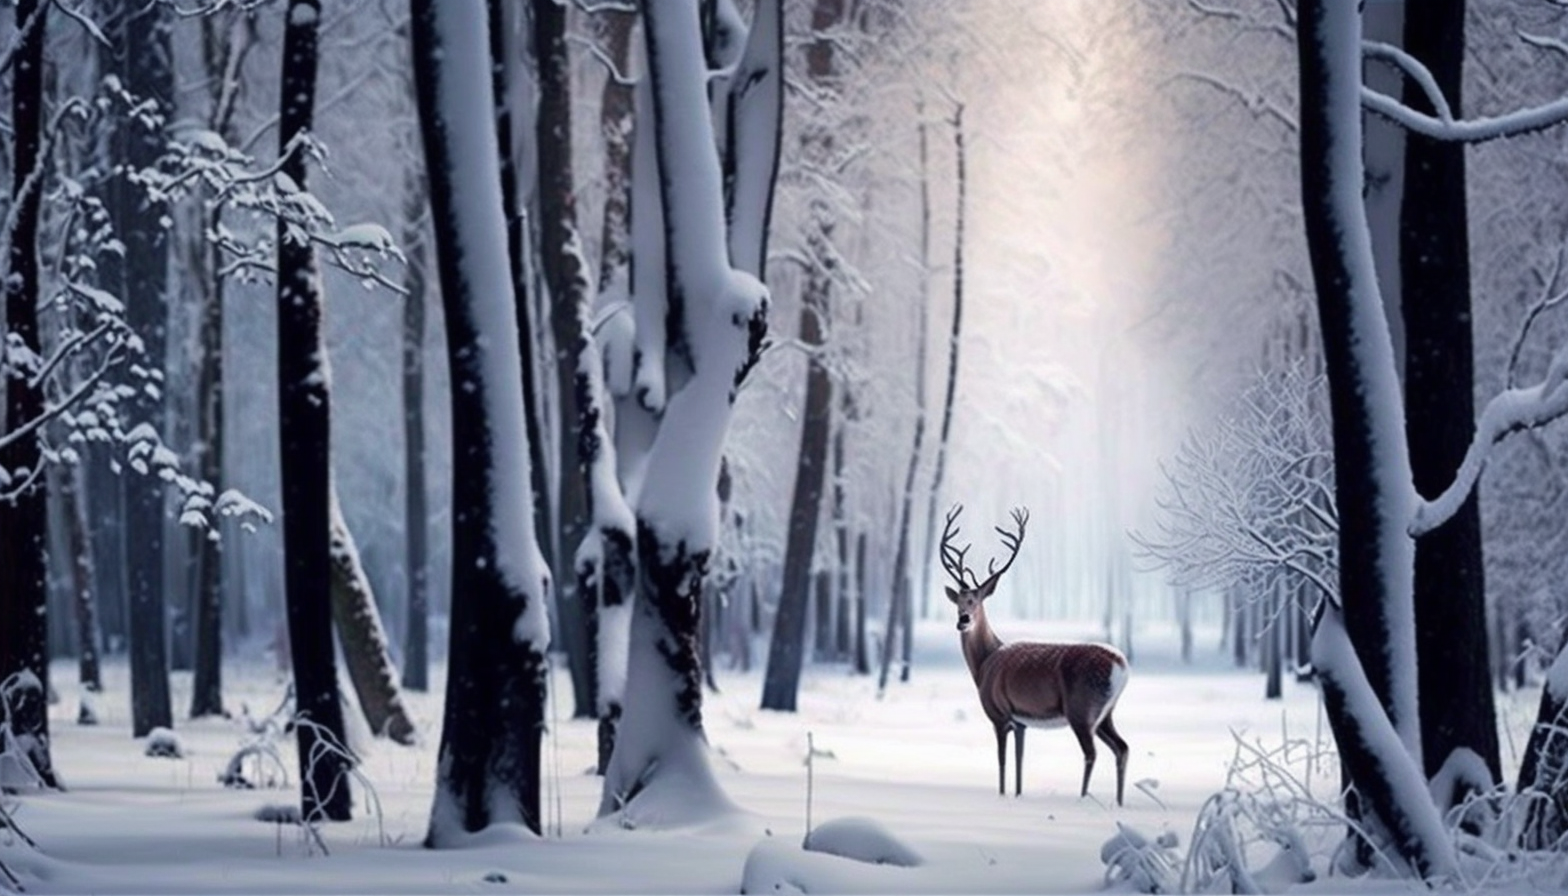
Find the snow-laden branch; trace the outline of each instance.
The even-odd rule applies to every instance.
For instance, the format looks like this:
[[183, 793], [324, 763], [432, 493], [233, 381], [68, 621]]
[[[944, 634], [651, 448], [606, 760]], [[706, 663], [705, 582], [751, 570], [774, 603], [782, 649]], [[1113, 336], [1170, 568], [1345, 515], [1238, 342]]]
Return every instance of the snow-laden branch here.
[[1568, 120], [1568, 97], [1537, 106], [1518, 110], [1503, 115], [1472, 119], [1445, 119], [1416, 111], [1393, 97], [1363, 85], [1361, 94], [1364, 107], [1413, 132], [1441, 141], [1476, 143], [1547, 129]]
[[1478, 419], [1475, 434], [1454, 480], [1443, 493], [1433, 500], [1420, 500], [1408, 530], [1412, 536], [1420, 536], [1441, 525], [1454, 515], [1472, 491], [1482, 472], [1493, 445], [1512, 433], [1542, 425], [1568, 413], [1568, 346], [1558, 351], [1542, 381], [1530, 387], [1508, 389], [1495, 396], [1487, 405]]
[[1388, 62], [1401, 71], [1421, 89], [1440, 121], [1451, 124], [1454, 120], [1450, 106], [1434, 76], [1428, 68], [1402, 49], [1386, 43], [1375, 41], [1363, 41], [1363, 54], [1366, 58]]

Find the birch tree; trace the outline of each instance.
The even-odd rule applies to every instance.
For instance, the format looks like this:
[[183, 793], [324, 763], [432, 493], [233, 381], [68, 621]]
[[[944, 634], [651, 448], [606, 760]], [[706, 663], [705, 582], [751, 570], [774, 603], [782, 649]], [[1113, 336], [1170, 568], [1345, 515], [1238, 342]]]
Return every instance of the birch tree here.
[[540, 748], [544, 722], [550, 579], [534, 534], [522, 373], [529, 346], [516, 341], [518, 326], [511, 284], [489, 61], [486, 9], [478, 4], [413, 0], [412, 19], [415, 82], [432, 208], [437, 260], [446, 325], [453, 426], [452, 614], [446, 695], [435, 796], [425, 845], [438, 848], [462, 845], [466, 835], [499, 824], [516, 824], [540, 833]]

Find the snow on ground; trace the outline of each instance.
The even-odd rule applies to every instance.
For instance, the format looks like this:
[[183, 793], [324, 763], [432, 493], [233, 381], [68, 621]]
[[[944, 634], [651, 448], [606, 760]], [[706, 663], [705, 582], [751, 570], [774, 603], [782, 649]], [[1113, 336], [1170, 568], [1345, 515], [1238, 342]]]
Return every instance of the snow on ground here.
[[[600, 779], [591, 775], [594, 723], [570, 719], [570, 690], [557, 668], [553, 736], [546, 741], [547, 839], [501, 830], [462, 850], [432, 851], [420, 847], [430, 807], [441, 688], [408, 697], [423, 728], [422, 745], [407, 749], [382, 740], [368, 745], [364, 769], [381, 807], [380, 819], [369, 813], [361, 790], [354, 821], [321, 827], [326, 854], [296, 826], [256, 820], [269, 806], [298, 803], [294, 789], [227, 790], [216, 782], [232, 754], [250, 739], [237, 720], [177, 721], [184, 758], [152, 758], [129, 735], [126, 665], [112, 662], [106, 668], [107, 692], [94, 698], [98, 727], [75, 725], [79, 701], [73, 664], [61, 662], [52, 671], [62, 700], [52, 708], [55, 762], [70, 791], [11, 802], [21, 827], [40, 844], [41, 854], [0, 840], [0, 859], [20, 874], [29, 893], [556, 893], [738, 893], [751, 857], [752, 884], [839, 892], [1082, 893], [1105, 888], [1100, 848], [1124, 823], [1151, 839], [1169, 830], [1186, 846], [1198, 808], [1223, 782], [1236, 745], [1231, 731], [1272, 746], [1284, 736], [1328, 742], [1312, 688], [1287, 681], [1285, 700], [1265, 703], [1261, 675], [1225, 669], [1209, 637], [1204, 666], [1188, 669], [1171, 659], [1173, 639], [1146, 638], [1115, 716], [1132, 749], [1125, 808], [1114, 807], [1114, 763], [1104, 749], [1087, 800], [1077, 797], [1082, 758], [1069, 732], [1032, 730], [1027, 737], [1023, 797], [997, 796], [994, 740], [959, 655], [957, 634], [945, 619], [920, 625], [913, 679], [876, 700], [874, 680], [848, 675], [841, 666], [807, 669], [797, 714], [759, 711], [760, 672], [718, 671], [722, 693], [709, 696], [705, 716], [721, 782], [752, 821], [723, 830], [659, 832], [587, 829], [600, 799]], [[816, 743], [812, 825], [843, 818], [850, 836], [865, 836], [879, 826], [923, 860], [917, 867], [865, 864], [825, 852], [804, 852], [807, 732]], [[267, 661], [226, 667], [227, 706], [265, 716], [282, 696], [283, 680]], [[998, 627], [1016, 637], [1088, 638], [1092, 629], [1006, 623]], [[1508, 723], [1527, 726], [1534, 694], [1503, 701]], [[175, 674], [176, 711], [189, 701], [189, 675]], [[290, 783], [296, 778], [291, 737], [282, 741]]]

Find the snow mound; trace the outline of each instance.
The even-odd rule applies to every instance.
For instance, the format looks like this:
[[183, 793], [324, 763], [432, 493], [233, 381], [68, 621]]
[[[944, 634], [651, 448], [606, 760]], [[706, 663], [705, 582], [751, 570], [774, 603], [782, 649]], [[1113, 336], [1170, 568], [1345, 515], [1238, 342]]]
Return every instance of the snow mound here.
[[301, 823], [301, 809], [297, 804], [283, 803], [268, 803], [257, 808], [253, 814], [254, 819], [265, 823], [280, 824], [292, 824], [296, 825]]
[[908, 893], [921, 889], [916, 872], [893, 865], [868, 863], [823, 852], [810, 851], [776, 839], [769, 839], [758, 843], [746, 857], [740, 893], [747, 894], [835, 893]]
[[921, 865], [925, 862], [920, 854], [900, 840], [877, 820], [863, 817], [846, 817], [825, 822], [809, 832], [805, 840], [804, 849], [872, 864], [913, 867]]
[[159, 726], [154, 728], [148, 733], [144, 750], [144, 755], [157, 758], [184, 758], [186, 754], [183, 742], [174, 731], [166, 727]]

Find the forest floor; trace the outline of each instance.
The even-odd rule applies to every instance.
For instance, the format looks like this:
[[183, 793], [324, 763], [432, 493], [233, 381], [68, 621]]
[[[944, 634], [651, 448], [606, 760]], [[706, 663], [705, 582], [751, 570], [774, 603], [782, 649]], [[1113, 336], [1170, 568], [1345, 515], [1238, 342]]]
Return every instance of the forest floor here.
[[[150, 758], [130, 735], [126, 664], [109, 662], [105, 693], [92, 697], [100, 725], [80, 727], [74, 664], [60, 663], [52, 671], [61, 699], [51, 710], [55, 761], [68, 792], [8, 799], [7, 804], [38, 850], [0, 834], [0, 860], [18, 874], [28, 893], [735, 893], [743, 890], [982, 893], [1085, 893], [1107, 887], [1101, 848], [1124, 824], [1151, 839], [1169, 831], [1185, 853], [1201, 806], [1222, 787], [1237, 755], [1255, 758], [1247, 744], [1272, 756], [1288, 740], [1299, 773], [1309, 762], [1315, 794], [1330, 803], [1338, 772], [1312, 686], [1287, 680], [1282, 701], [1264, 701], [1262, 675], [1228, 668], [1211, 633], [1202, 634], [1199, 664], [1178, 663], [1172, 633], [1145, 637], [1115, 718], [1132, 749], [1125, 807], [1114, 806], [1114, 759], [1102, 748], [1088, 799], [1078, 797], [1082, 758], [1069, 732], [1033, 730], [1027, 738], [1023, 797], [997, 796], [994, 737], [982, 714], [949, 621], [920, 624], [912, 679], [877, 699], [875, 681], [830, 665], [807, 668], [797, 714], [759, 711], [760, 673], [719, 669], [720, 693], [708, 695], [704, 715], [719, 777], [730, 795], [751, 816], [739, 823], [700, 830], [588, 830], [599, 802], [601, 780], [591, 774], [595, 725], [571, 718], [570, 691], [559, 669], [545, 756], [547, 837], [539, 840], [507, 831], [460, 851], [421, 849], [431, 801], [440, 716], [440, 674], [431, 693], [408, 695], [424, 731], [421, 744], [409, 748], [354, 735], [374, 797], [357, 787], [355, 821], [319, 825], [319, 840], [298, 826], [256, 820], [265, 807], [297, 805], [297, 787], [227, 790], [216, 779], [234, 753], [252, 738], [239, 718], [177, 722], [184, 758]], [[843, 817], [871, 818], [924, 858], [920, 867], [869, 865], [798, 849], [806, 827], [808, 734], [814, 744], [812, 824]], [[285, 679], [260, 656], [225, 667], [227, 706], [262, 716], [278, 705]], [[1503, 696], [1504, 762], [1516, 764], [1539, 692]], [[1013, 637], [1092, 638], [1090, 627], [1003, 623]], [[1405, 884], [1319, 880], [1314, 891], [1404, 892]], [[291, 736], [277, 742], [291, 785], [297, 776]], [[188, 701], [189, 674], [175, 673], [175, 707]], [[1311, 848], [1327, 850], [1337, 835], [1325, 830]]]

